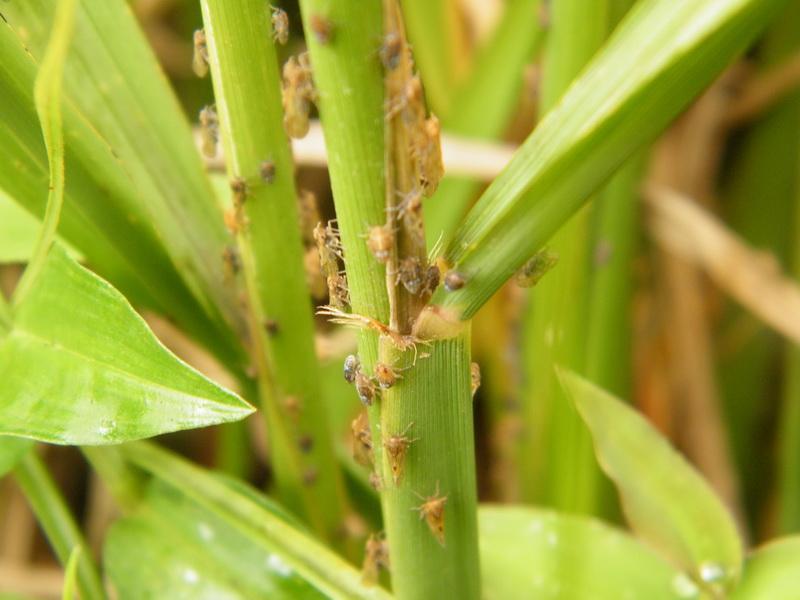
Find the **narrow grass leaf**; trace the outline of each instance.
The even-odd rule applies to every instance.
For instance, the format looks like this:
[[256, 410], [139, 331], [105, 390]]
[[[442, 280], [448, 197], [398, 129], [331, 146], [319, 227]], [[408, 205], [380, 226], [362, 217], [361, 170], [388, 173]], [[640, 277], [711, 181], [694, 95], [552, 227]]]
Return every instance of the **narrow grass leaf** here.
[[33, 445], [33, 440], [11, 436], [0, 436], [0, 478], [14, 468], [17, 463], [30, 449]]
[[617, 486], [626, 516], [635, 531], [689, 574], [701, 586], [715, 593], [721, 593], [735, 582], [740, 574], [742, 557], [742, 544], [731, 516], [716, 495], [694, 468], [681, 457], [645, 419], [619, 400], [572, 372], [559, 371], [561, 382], [593, 435], [597, 458], [602, 467]]
[[118, 443], [177, 430], [204, 426], [241, 419], [254, 410], [234, 394], [218, 386], [172, 355], [156, 338], [122, 295], [109, 284], [77, 264], [60, 247], [54, 246], [23, 303], [14, 309], [12, 329], [0, 342], [0, 380], [4, 381], [0, 406], [0, 432], [54, 443], [88, 445]]
[[593, 518], [524, 507], [487, 505], [479, 509], [480, 542], [483, 584], [483, 597], [487, 600], [522, 600], [527, 598], [569, 600], [617, 600], [621, 598], [674, 599], [698, 598], [700, 590], [690, 579], [632, 537]]
[[52, 32], [34, 85], [34, 100], [41, 127], [47, 153], [49, 168], [49, 193], [42, 227], [30, 261], [16, 288], [13, 300], [15, 304], [21, 302], [35, 281], [44, 264], [48, 252], [55, 239], [64, 198], [64, 146], [61, 103], [64, 67], [68, 50], [74, 29], [76, 0], [61, 1], [56, 10]]
[[71, 552], [65, 569], [64, 582], [62, 593], [62, 600], [74, 600], [77, 588], [77, 580], [79, 561], [80, 556], [82, 551], [81, 546], [75, 546]]
[[435, 300], [452, 307], [464, 318], [469, 318], [539, 248], [632, 153], [662, 130], [757, 34], [786, 0], [644, 0], [635, 6], [605, 46], [518, 151], [510, 164], [486, 191], [454, 235], [444, 258], [465, 277], [467, 284], [456, 292], [440, 291]]
[[800, 536], [791, 536], [777, 539], [755, 550], [748, 558], [745, 564], [742, 580], [730, 596], [731, 600], [795, 600], [798, 596], [798, 573], [800, 573]]

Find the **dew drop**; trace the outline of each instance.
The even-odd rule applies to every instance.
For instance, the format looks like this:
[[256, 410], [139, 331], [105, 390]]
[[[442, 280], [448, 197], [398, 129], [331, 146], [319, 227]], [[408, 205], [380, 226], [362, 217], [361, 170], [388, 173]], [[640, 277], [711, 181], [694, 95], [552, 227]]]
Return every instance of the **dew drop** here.
[[209, 525], [205, 523], [198, 523], [198, 531], [200, 536], [203, 540], [208, 541], [212, 540], [215, 536], [213, 529]]
[[272, 571], [281, 576], [286, 577], [292, 575], [292, 570], [278, 555], [274, 554], [270, 554], [267, 559], [267, 565]]
[[183, 571], [183, 579], [186, 583], [191, 584], [196, 584], [199, 580], [199, 575], [197, 571], [191, 568], [188, 568]]
[[712, 562], [702, 562], [699, 568], [699, 572], [701, 580], [707, 583], [718, 583], [723, 581], [727, 578], [727, 574], [723, 566], [718, 563]]
[[691, 598], [696, 597], [699, 591], [695, 583], [684, 573], [679, 573], [672, 579], [672, 585], [673, 589], [678, 596], [684, 598]]

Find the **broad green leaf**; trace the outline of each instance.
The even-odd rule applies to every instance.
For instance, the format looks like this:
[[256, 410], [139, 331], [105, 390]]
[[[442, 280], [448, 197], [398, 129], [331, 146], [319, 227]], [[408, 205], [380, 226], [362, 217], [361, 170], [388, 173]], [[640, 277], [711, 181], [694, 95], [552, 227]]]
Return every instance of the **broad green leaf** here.
[[391, 597], [381, 587], [366, 587], [362, 585], [360, 572], [300, 528], [280, 516], [252, 491], [239, 484], [234, 485], [151, 443], [141, 443], [121, 445], [118, 449], [124, 457], [176, 490], [180, 490], [185, 496], [184, 502], [195, 506], [203, 515], [203, 519], [189, 519], [197, 528], [199, 523], [222, 524], [224, 528], [239, 535], [237, 544], [251, 546], [253, 553], [266, 552], [275, 558], [258, 559], [267, 567], [265, 560], [295, 573], [321, 593], [333, 598], [364, 598], [382, 599]]
[[797, 600], [800, 596], [800, 537], [794, 536], [775, 540], [756, 550], [750, 555], [745, 563], [742, 580], [730, 596], [731, 600]]
[[74, 262], [57, 245], [51, 251], [39, 275], [22, 304], [15, 308], [11, 330], [0, 339], [0, 379], [3, 383], [0, 411], [0, 432], [54, 443], [87, 445], [118, 443], [182, 429], [192, 428], [241, 419], [253, 411], [242, 399], [213, 383], [181, 361], [164, 348], [121, 294], [106, 282]]
[[699, 473], [664, 440], [655, 428], [634, 410], [598, 387], [571, 372], [559, 371], [561, 383], [572, 398], [578, 411], [588, 426], [594, 440], [596, 455], [603, 469], [617, 486], [626, 515], [634, 530], [688, 573], [701, 585], [712, 590], [729, 587], [739, 576], [742, 559], [742, 546], [734, 522], [725, 507]]
[[[0, 264], [7, 263], [24, 263], [30, 259], [41, 225], [37, 218], [26, 211], [0, 190]], [[79, 261], [83, 260], [83, 255], [63, 240], [59, 240], [69, 255]]]
[[104, 550], [104, 563], [121, 600], [149, 598], [191, 599], [200, 598], [253, 598], [325, 598], [322, 594], [306, 582], [275, 554], [266, 549], [219, 515], [204, 508], [176, 489], [156, 481], [151, 487], [140, 508], [135, 514], [116, 523], [109, 533]]
[[[244, 359], [235, 338], [244, 328], [233, 285], [227, 284], [221, 254], [229, 240], [184, 116], [127, 4], [121, 0], [81, 3], [77, 16], [75, 41], [66, 65], [64, 122], [67, 151], [68, 190], [64, 226], [65, 236], [108, 276], [117, 277], [151, 305], [174, 318], [232, 365]], [[2, 148], [9, 168], [0, 168], [0, 184], [30, 211], [41, 215], [41, 141], [31, 131], [30, 72], [41, 58], [54, 5], [53, 0], [29, 1], [4, 5], [0, 36], [4, 63], [0, 69], [0, 88], [10, 100], [0, 107]]]
[[0, 436], [0, 478], [14, 468], [18, 461], [30, 450], [33, 445], [33, 440], [11, 436]]
[[509, 165], [486, 191], [454, 235], [444, 259], [466, 278], [466, 286], [452, 293], [440, 288], [435, 300], [452, 308], [462, 318], [470, 318], [483, 303], [573, 215], [589, 196], [637, 149], [655, 137], [755, 36], [787, 0], [643, 0], [634, 7], [601, 50], [517, 152]]
[[30, 258], [40, 226], [38, 220], [16, 204], [6, 195], [0, 191], [0, 263], [8, 263], [25, 262]]
[[699, 588], [684, 574], [678, 571], [649, 549], [630, 536], [592, 518], [539, 509], [490, 505], [479, 508], [480, 546], [484, 600], [545, 599], [574, 600], [667, 599], [699, 597]]

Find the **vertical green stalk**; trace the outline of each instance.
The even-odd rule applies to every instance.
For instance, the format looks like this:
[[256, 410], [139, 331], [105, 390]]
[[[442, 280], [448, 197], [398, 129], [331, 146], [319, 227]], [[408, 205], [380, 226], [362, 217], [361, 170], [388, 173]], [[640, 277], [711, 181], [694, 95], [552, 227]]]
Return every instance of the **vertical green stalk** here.
[[[418, 359], [414, 367], [412, 352], [401, 353], [389, 344], [382, 346], [382, 359], [389, 364], [404, 365], [403, 379], [385, 393], [382, 418], [384, 442], [394, 436], [405, 436], [410, 441], [402, 464], [394, 466], [399, 475], [399, 483], [393, 479], [393, 463], [388, 452], [383, 453], [384, 488], [383, 493], [384, 519], [390, 545], [393, 588], [399, 598], [419, 599], [438, 598], [478, 599], [480, 595], [477, 524], [477, 499], [470, 368], [470, 346], [469, 323], [459, 325], [460, 331], [417, 349], [430, 356]], [[438, 539], [432, 528], [437, 526], [436, 520], [428, 523], [423, 504], [432, 498], [445, 498], [442, 539]]]
[[[300, 3], [318, 96], [317, 103], [325, 136], [333, 196], [344, 255], [352, 311], [388, 323], [390, 310], [386, 290], [385, 267], [374, 259], [365, 242], [365, 236], [371, 226], [382, 225], [385, 221], [384, 120], [384, 86], [379, 55], [383, 37], [382, 0], [301, 0]], [[371, 331], [360, 331], [358, 353], [364, 371], [371, 373], [378, 356], [378, 335]], [[368, 410], [376, 465], [380, 465], [381, 440], [380, 433], [380, 399]], [[323, 43], [313, 32], [312, 21], [323, 19], [330, 24], [332, 35]]]
[[[580, 373], [585, 372], [585, 334], [588, 306], [590, 242], [590, 211], [586, 207], [570, 220], [551, 240], [551, 249], [559, 255], [559, 264], [532, 292], [524, 329], [523, 353], [524, 385], [522, 403], [528, 432], [520, 444], [523, 499], [542, 501], [562, 509], [593, 513], [598, 505], [601, 476], [592, 452], [590, 437], [574, 409], [564, 396], [555, 378], [554, 365], [559, 364]], [[543, 112], [550, 109], [600, 45], [607, 34], [608, 7], [605, 1], [587, 3], [581, 0], [555, 0], [551, 5], [551, 28], [548, 37], [543, 68], [542, 93]]]
[[258, 368], [260, 393], [269, 428], [277, 485], [285, 503], [309, 522], [317, 533], [328, 540], [337, 541], [348, 509], [341, 472], [336, 461], [331, 436], [328, 429], [313, 342], [314, 327], [304, 268], [291, 153], [284, 130], [278, 64], [273, 41], [270, 7], [261, 0], [201, 0], [209, 59], [229, 179], [234, 189], [235, 203], [240, 206], [238, 242], [247, 288], [251, 321], [251, 341]]
[[42, 462], [35, 452], [31, 450], [15, 467], [14, 476], [22, 489], [50, 543], [62, 565], [66, 565], [74, 548], [79, 545], [83, 550], [79, 559], [77, 579], [82, 600], [102, 599], [106, 597], [97, 571], [89, 552], [89, 548], [58, 490]]

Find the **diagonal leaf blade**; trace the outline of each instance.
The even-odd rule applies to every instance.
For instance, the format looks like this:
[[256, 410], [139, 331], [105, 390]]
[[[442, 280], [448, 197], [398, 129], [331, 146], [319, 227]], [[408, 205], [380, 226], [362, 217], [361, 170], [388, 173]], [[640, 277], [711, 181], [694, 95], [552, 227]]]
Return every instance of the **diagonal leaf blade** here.
[[434, 300], [449, 307], [464, 320], [471, 317], [489, 297], [569, 219], [595, 190], [636, 150], [661, 131], [766, 24], [787, 0], [644, 0], [632, 9], [610, 40], [521, 147], [503, 173], [492, 183], [455, 233], [444, 258], [467, 282], [460, 290], [449, 292], [440, 289]]
[[57, 245], [51, 251], [23, 303], [16, 307], [10, 332], [0, 339], [0, 379], [4, 382], [0, 407], [0, 433], [32, 438], [52, 443], [88, 445], [119, 443], [172, 431], [240, 420], [254, 410], [236, 395], [218, 386], [178, 359], [162, 346], [121, 294], [106, 282], [72, 261]]
[[661, 436], [646, 420], [625, 404], [583, 378], [569, 371], [559, 371], [561, 382], [592, 434], [598, 459], [603, 469], [617, 486], [625, 513], [633, 529], [694, 578], [698, 584], [710, 590], [728, 588], [739, 577], [742, 560], [742, 543], [730, 514], [703, 478]]

